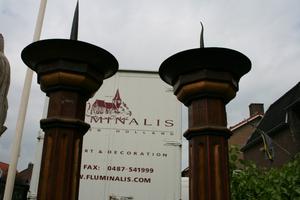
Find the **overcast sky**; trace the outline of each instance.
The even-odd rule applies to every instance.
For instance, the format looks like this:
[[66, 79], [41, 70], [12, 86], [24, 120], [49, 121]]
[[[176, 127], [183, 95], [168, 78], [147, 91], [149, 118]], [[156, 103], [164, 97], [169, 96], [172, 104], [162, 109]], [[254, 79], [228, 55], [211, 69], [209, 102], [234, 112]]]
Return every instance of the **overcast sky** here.
[[[158, 71], [160, 64], [167, 58], [177, 52], [199, 46], [200, 20], [204, 23], [205, 29], [204, 38], [206, 47], [218, 46], [235, 49], [247, 55], [252, 60], [252, 70], [240, 80], [240, 90], [236, 98], [229, 103], [227, 107], [228, 125], [231, 126], [248, 117], [248, 105], [253, 102], [265, 104], [265, 109], [299, 81], [300, 73], [300, 0], [221, 0], [215, 1], [209, 0], [80, 0], [79, 39], [99, 46], [111, 52], [119, 61], [120, 69], [147, 70]], [[39, 0], [0, 0], [0, 32], [5, 36], [5, 52], [11, 64], [11, 83], [9, 93], [9, 108], [7, 122], [8, 129], [0, 139], [0, 161], [9, 162], [12, 140], [14, 136], [17, 116], [20, 103], [20, 97], [24, 82], [26, 67], [21, 60], [20, 55], [23, 48], [32, 42], [34, 28], [39, 6]], [[20, 170], [26, 167], [28, 162], [33, 161], [37, 134], [39, 129], [39, 123], [42, 113], [45, 95], [41, 92], [34, 76], [27, 115], [24, 130], [22, 146], [18, 168]], [[76, 2], [75, 0], [48, 0], [41, 39], [56, 38], [69, 38], [71, 23]], [[186, 151], [183, 158], [186, 165]]]

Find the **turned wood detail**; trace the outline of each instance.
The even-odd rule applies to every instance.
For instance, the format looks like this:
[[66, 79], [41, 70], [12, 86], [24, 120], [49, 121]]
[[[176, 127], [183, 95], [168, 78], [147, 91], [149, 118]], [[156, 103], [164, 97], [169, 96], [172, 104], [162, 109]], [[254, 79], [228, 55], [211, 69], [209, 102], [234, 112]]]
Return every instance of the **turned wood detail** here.
[[225, 102], [227, 102], [233, 98], [235, 97], [236, 92], [235, 90], [230, 83], [207, 81], [197, 81], [199, 82], [195, 82], [182, 86], [180, 89], [176, 94], [177, 97], [179, 101], [184, 102], [184, 104], [188, 104], [195, 98], [199, 98], [202, 96], [209, 96], [216, 97], [224, 99]]
[[226, 200], [230, 199], [230, 190], [229, 185], [226, 180], [229, 180], [229, 176], [228, 169], [229, 171], [228, 160], [228, 145], [227, 141], [224, 137], [220, 136], [212, 136], [199, 136], [189, 140], [189, 165], [190, 189], [191, 193], [190, 199], [195, 200]]
[[[41, 120], [41, 128], [45, 131], [45, 136], [38, 191], [38, 199], [65, 199], [76, 200], [78, 196], [81, 156], [83, 136], [86, 133], [90, 126], [84, 122], [86, 102], [91, 94], [88, 95], [87, 91], [84, 88], [84, 83], [89, 83], [85, 77], [81, 75], [63, 72], [54, 72], [56, 73], [45, 74], [40, 77], [41, 88], [46, 92], [49, 97], [49, 105], [47, 118]], [[102, 82], [98, 83], [100, 88]]]

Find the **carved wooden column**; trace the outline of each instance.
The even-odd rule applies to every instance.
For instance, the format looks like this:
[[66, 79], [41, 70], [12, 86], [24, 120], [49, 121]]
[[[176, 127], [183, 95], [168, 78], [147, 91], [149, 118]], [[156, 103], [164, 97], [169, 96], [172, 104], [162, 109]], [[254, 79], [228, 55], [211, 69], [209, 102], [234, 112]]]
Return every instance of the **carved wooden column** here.
[[189, 192], [190, 200], [226, 200], [230, 199], [230, 193], [228, 155], [228, 139], [230, 136], [230, 132], [227, 128], [227, 123], [225, 106], [235, 95], [238, 90], [238, 83], [240, 78], [250, 70], [251, 66], [250, 60], [242, 54], [234, 50], [223, 48], [198, 48], [180, 52], [170, 57], [161, 64], [159, 71], [160, 75], [163, 80], [174, 87], [174, 93], [181, 102], [188, 106], [188, 115], [189, 121], [188, 130], [183, 134], [189, 141], [189, 170], [190, 184]]
[[38, 191], [38, 199], [46, 200], [74, 200], [78, 199], [79, 180], [83, 136], [89, 128], [89, 124], [84, 122], [86, 101], [98, 90], [102, 83], [103, 79], [110, 77], [118, 70], [118, 62], [110, 53], [96, 46], [81, 41], [57, 39], [39, 41], [31, 44], [24, 49], [22, 53], [22, 58], [26, 65], [37, 72], [39, 82], [42, 91], [44, 91], [49, 98], [49, 105], [47, 118], [41, 120], [41, 127], [44, 131], [45, 135]]

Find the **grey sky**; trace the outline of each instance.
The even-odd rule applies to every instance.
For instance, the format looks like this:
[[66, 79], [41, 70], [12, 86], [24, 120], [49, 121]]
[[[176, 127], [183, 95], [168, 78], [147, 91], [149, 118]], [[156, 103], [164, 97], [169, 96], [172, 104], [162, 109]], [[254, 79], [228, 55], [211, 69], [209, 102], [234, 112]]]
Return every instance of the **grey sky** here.
[[[246, 76], [241, 79], [239, 91], [236, 98], [227, 105], [228, 125], [232, 125], [248, 117], [248, 105], [252, 102], [265, 103], [265, 109], [299, 81], [300, 53], [300, 0], [253, 0], [249, 1], [227, 0], [147, 0], [80, 0], [79, 39], [99, 46], [109, 51], [118, 59], [121, 69], [148, 70], [157, 71], [163, 60], [177, 52], [199, 46], [200, 20], [204, 23], [205, 30], [204, 35], [205, 45], [232, 48], [241, 52], [248, 56], [252, 62], [252, 69]], [[9, 93], [9, 108], [7, 122], [8, 130], [0, 139], [0, 161], [8, 162], [9, 158], [12, 140], [14, 134], [21, 93], [24, 82], [26, 67], [20, 59], [20, 53], [25, 46], [32, 42], [35, 23], [39, 5], [39, 1], [33, 0], [0, 0], [0, 30], [5, 38], [5, 52], [11, 64], [11, 85]], [[34, 75], [26, 122], [24, 129], [22, 148], [18, 170], [23, 169], [33, 158], [36, 139], [44, 101], [44, 95], [39, 89]], [[41, 38], [69, 38], [72, 18], [76, 0], [48, 0], [45, 19]], [[183, 162], [186, 163], [186, 155]]]

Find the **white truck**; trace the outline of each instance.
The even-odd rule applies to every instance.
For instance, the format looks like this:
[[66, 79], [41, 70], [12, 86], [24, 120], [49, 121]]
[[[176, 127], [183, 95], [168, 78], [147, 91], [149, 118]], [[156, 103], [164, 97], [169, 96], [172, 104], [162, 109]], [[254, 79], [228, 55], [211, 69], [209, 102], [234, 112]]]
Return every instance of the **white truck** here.
[[181, 200], [181, 104], [174, 95], [172, 88], [163, 82], [159, 77], [158, 73], [150, 72], [124, 71], [119, 71], [116, 75], [109, 79], [105, 80], [99, 91], [87, 103], [85, 121], [91, 125], [90, 129], [84, 137], [80, 181], [79, 199], [84, 200], [151, 200], [155, 199], [160, 200]]
[[[82, 152], [79, 199], [84, 200], [181, 200], [181, 104], [173, 94], [172, 88], [160, 80], [158, 73], [133, 71], [120, 71], [115, 75], [105, 81], [97, 93], [87, 103], [85, 121], [91, 125], [90, 130], [84, 136]], [[28, 199], [36, 199], [43, 139], [43, 135], [41, 131], [38, 141], [34, 168], [28, 195]], [[185, 179], [184, 182], [184, 197], [187, 190]], [[48, 101], [46, 98], [44, 116], [46, 112]]]

